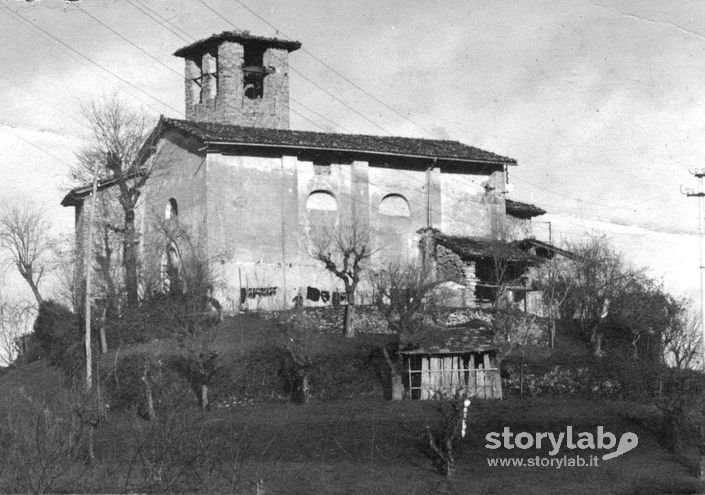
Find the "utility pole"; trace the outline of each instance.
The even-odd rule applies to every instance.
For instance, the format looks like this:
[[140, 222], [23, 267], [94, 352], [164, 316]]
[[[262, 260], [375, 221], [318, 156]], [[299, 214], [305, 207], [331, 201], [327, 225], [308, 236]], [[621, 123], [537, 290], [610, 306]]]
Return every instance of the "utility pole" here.
[[688, 197], [698, 197], [698, 222], [699, 244], [699, 259], [700, 281], [700, 320], [701, 330], [703, 337], [703, 357], [705, 361], [705, 243], [703, 238], [704, 234], [703, 201], [703, 197], [705, 197], [705, 191], [703, 188], [703, 177], [705, 177], [705, 169], [696, 169], [689, 172], [698, 179], [698, 186], [697, 191], [690, 188], [683, 188], [681, 185], [681, 193]]
[[93, 165], [93, 179], [89, 218], [87, 238], [87, 243], [84, 250], [85, 262], [85, 277], [86, 283], [85, 287], [86, 291], [85, 298], [85, 345], [86, 367], [86, 389], [91, 391], [92, 385], [92, 364], [91, 341], [91, 283], [92, 261], [92, 234], [95, 215], [95, 207], [97, 191], [97, 164]]

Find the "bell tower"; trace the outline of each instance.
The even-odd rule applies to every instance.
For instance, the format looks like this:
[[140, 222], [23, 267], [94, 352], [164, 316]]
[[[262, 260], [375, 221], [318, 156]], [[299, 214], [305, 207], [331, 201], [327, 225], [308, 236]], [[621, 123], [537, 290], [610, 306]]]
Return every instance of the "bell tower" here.
[[196, 42], [176, 51], [174, 55], [185, 59], [185, 113], [188, 120], [254, 127], [281, 129], [289, 129], [289, 99], [288, 60], [289, 53], [301, 47], [300, 42], [255, 36], [246, 31], [227, 31]]

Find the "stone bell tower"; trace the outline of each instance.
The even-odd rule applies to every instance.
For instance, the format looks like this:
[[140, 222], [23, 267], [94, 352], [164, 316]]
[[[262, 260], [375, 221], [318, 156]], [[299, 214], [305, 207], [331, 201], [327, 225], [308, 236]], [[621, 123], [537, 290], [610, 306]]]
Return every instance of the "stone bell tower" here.
[[185, 113], [188, 120], [264, 128], [289, 129], [289, 96], [288, 59], [289, 53], [301, 47], [300, 42], [255, 36], [246, 31], [227, 31], [196, 42], [176, 51], [174, 55], [185, 59]]

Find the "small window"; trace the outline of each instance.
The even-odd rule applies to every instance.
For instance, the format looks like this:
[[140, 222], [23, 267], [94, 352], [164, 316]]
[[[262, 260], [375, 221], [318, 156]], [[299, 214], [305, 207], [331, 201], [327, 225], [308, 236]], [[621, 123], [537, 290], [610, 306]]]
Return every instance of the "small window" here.
[[167, 203], [165, 210], [165, 219], [169, 220], [170, 219], [175, 219], [178, 215], [178, 207], [177, 202], [174, 198], [170, 198]]
[[313, 168], [314, 166], [314, 175], [330, 175], [331, 173], [331, 168], [330, 164], [320, 164], [314, 163]]
[[330, 192], [324, 191], [315, 191], [310, 194], [305, 207], [309, 210], [337, 211], [337, 202], [334, 196]]
[[410, 217], [410, 210], [408, 202], [402, 195], [396, 194], [389, 194], [383, 198], [380, 204], [380, 214], [383, 215], [405, 217]]

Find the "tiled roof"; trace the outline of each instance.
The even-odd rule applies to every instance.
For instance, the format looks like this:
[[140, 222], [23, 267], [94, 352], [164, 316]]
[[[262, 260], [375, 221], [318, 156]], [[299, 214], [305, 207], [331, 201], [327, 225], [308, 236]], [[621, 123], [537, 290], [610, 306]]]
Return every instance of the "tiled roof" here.
[[530, 238], [515, 242], [515, 245], [524, 251], [533, 253], [542, 258], [552, 258], [557, 254], [570, 259], [575, 259], [576, 257], [574, 253], [557, 247], [549, 243], [535, 239]]
[[518, 218], [527, 219], [545, 214], [546, 211], [534, 205], [509, 199], [506, 199], [506, 213]]
[[410, 157], [433, 158], [452, 161], [515, 165], [516, 160], [466, 145], [456, 141], [350, 134], [329, 133], [258, 128], [166, 118], [162, 117], [161, 122], [165, 128], [172, 128], [194, 136], [209, 144], [241, 146], [271, 147], [298, 150], [349, 152]]
[[286, 49], [291, 52], [300, 48], [301, 42], [252, 35], [247, 31], [224, 31], [218, 34], [214, 34], [207, 38], [199, 40], [184, 47], [176, 51], [174, 55], [180, 57], [188, 57], [202, 52], [218, 45], [224, 41], [233, 41], [244, 44], [255, 44], [269, 46], [276, 48]]
[[414, 338], [414, 342], [400, 352], [404, 354], [438, 354], [461, 353], [473, 351], [480, 351], [497, 350], [497, 345], [493, 343], [493, 331], [485, 322], [470, 322], [460, 326], [432, 329], [426, 329]]
[[504, 259], [510, 261], [528, 261], [536, 257], [528, 254], [519, 247], [518, 243], [492, 239], [473, 237], [449, 236], [438, 233], [433, 235], [437, 243], [449, 249], [464, 259], [476, 260], [477, 259]]
[[449, 249], [465, 260], [492, 259], [500, 259], [510, 261], [522, 261], [532, 263], [541, 262], [558, 254], [573, 259], [574, 254], [549, 243], [530, 238], [508, 242], [500, 240], [472, 237], [448, 236], [437, 231], [433, 233], [433, 237], [437, 243]]

